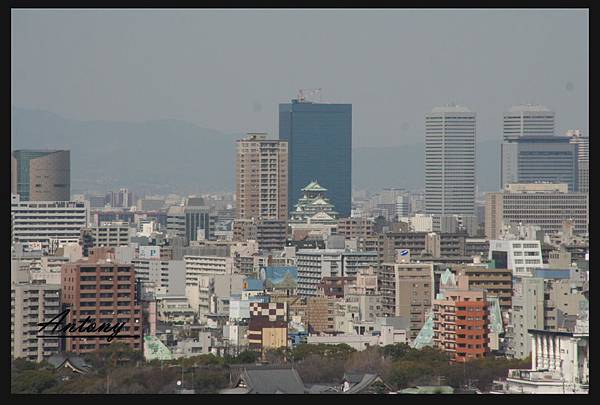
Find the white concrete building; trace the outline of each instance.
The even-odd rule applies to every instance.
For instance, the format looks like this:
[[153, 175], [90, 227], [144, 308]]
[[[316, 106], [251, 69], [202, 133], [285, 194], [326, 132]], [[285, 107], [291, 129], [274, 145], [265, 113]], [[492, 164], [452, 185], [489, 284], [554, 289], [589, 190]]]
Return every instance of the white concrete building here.
[[182, 324], [190, 324], [194, 323], [196, 313], [191, 307], [186, 297], [179, 295], [180, 296], [174, 295], [170, 296], [156, 296], [157, 308], [157, 319], [165, 323]]
[[184, 260], [167, 260], [144, 258], [135, 258], [130, 261], [134, 267], [136, 278], [147, 286], [151, 285], [155, 287], [162, 287], [166, 294], [171, 295], [184, 295], [186, 283], [186, 269]]
[[431, 215], [420, 214], [416, 214], [413, 216], [400, 217], [400, 221], [408, 223], [411, 231], [418, 232], [433, 232], [433, 216]]
[[118, 221], [116, 222], [101, 222], [100, 224], [83, 231], [88, 232], [91, 236], [93, 241], [93, 247], [112, 247], [125, 246], [129, 244], [131, 236], [135, 235], [135, 229], [127, 222]]
[[539, 330], [533, 329], [529, 330], [532, 342], [532, 364], [531, 369], [509, 369], [508, 377], [491, 393], [550, 394], [587, 394], [589, 390], [589, 321], [580, 321], [574, 332], [566, 332]]
[[539, 240], [491, 240], [490, 245], [488, 259], [493, 259], [496, 263], [496, 268], [502, 268], [513, 269], [513, 277], [531, 277], [534, 270], [544, 267], [541, 250], [541, 246]]
[[376, 252], [351, 252], [344, 249], [301, 249], [296, 252], [296, 264], [298, 268], [298, 294], [302, 296], [316, 296], [317, 290], [317, 286], [323, 277], [353, 277], [362, 269], [377, 265], [378, 259]]
[[86, 227], [89, 221], [89, 208], [86, 202], [60, 201], [20, 201], [19, 195], [11, 195], [11, 231], [12, 243], [20, 242], [27, 246], [36, 242], [44, 249], [48, 250], [52, 238], [59, 241], [72, 240], [79, 240], [81, 230]]

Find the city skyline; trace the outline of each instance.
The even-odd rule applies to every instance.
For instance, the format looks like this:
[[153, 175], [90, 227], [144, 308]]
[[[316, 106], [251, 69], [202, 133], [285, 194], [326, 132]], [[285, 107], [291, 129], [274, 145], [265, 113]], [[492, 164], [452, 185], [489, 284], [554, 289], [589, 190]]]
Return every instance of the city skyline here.
[[583, 394], [589, 394], [589, 235], [590, 231], [588, 99], [587, 10], [411, 10], [216, 10], [147, 9], [133, 10], [12, 10], [10, 350], [11, 394]]

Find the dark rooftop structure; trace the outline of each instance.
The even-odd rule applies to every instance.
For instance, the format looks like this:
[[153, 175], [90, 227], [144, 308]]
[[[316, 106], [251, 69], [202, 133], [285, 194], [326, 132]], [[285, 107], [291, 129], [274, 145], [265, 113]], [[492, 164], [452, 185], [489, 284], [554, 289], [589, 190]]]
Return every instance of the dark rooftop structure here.
[[51, 356], [47, 359], [48, 363], [56, 369], [69, 369], [75, 373], [84, 374], [91, 371], [91, 366], [87, 364], [83, 358], [79, 356], [73, 355], [68, 355], [63, 353], [59, 353]]
[[231, 368], [231, 388], [221, 390], [220, 394], [305, 394], [305, 388], [303, 383], [296, 370], [288, 366], [270, 365], [246, 365]]

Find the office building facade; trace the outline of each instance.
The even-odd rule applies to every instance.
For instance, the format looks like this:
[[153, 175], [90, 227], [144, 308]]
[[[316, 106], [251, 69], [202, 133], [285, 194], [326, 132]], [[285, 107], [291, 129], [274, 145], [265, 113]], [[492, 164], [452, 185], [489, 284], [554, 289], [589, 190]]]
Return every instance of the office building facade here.
[[89, 221], [89, 208], [86, 202], [62, 201], [22, 201], [19, 195], [11, 195], [11, 225], [12, 243], [19, 242], [26, 245], [39, 244], [39, 249], [48, 249], [52, 241], [79, 241], [81, 230], [87, 226]]
[[507, 184], [504, 190], [500, 192], [486, 193], [485, 234], [488, 239], [496, 239], [500, 237], [504, 225], [515, 224], [530, 225], [537, 226], [548, 235], [556, 233], [562, 230], [563, 222], [569, 220], [573, 222], [575, 234], [586, 234], [589, 230], [589, 193], [569, 192], [567, 184], [537, 183], [539, 184]]
[[352, 104], [330, 104], [309, 102], [301, 99], [294, 99], [291, 103], [279, 104], [279, 138], [288, 142], [289, 161], [288, 206], [290, 210], [302, 195], [302, 187], [316, 179], [324, 187], [329, 190], [328, 194], [341, 217], [349, 217], [351, 212], [352, 162]]
[[11, 165], [11, 169], [16, 169], [16, 174], [10, 174], [16, 181], [16, 192], [19, 194], [22, 201], [70, 201], [70, 151], [66, 150], [15, 150], [12, 155], [15, 160]]
[[579, 192], [588, 193], [589, 191], [589, 136], [584, 135], [582, 130], [576, 129], [578, 130], [568, 130], [565, 135], [570, 139], [570, 143], [577, 145], [578, 169], [578, 178], [577, 183]]
[[501, 188], [510, 183], [533, 183], [537, 182], [568, 183], [570, 192], [578, 189], [577, 183], [578, 171], [577, 145], [570, 143], [570, 137], [556, 136], [554, 130], [554, 113], [545, 107], [536, 105], [513, 106], [508, 112], [504, 113], [503, 140], [501, 147]]
[[475, 215], [475, 159], [476, 115], [467, 108], [460, 106], [435, 107], [425, 118], [425, 194], [426, 213], [439, 215], [456, 214]]

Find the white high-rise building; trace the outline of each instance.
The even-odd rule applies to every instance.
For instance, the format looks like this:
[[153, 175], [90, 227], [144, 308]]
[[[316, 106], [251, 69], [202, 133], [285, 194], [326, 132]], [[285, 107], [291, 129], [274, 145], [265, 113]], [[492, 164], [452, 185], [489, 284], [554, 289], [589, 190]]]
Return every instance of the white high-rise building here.
[[528, 104], [526, 105], [520, 105], [511, 107], [508, 111], [504, 113], [503, 120], [503, 132], [504, 140], [518, 139], [519, 137], [537, 135], [555, 136], [555, 113], [544, 106], [538, 105]]
[[450, 105], [434, 108], [425, 118], [426, 133], [425, 160], [425, 202], [427, 214], [460, 214], [475, 215], [475, 155], [476, 115], [467, 108], [462, 106]]

